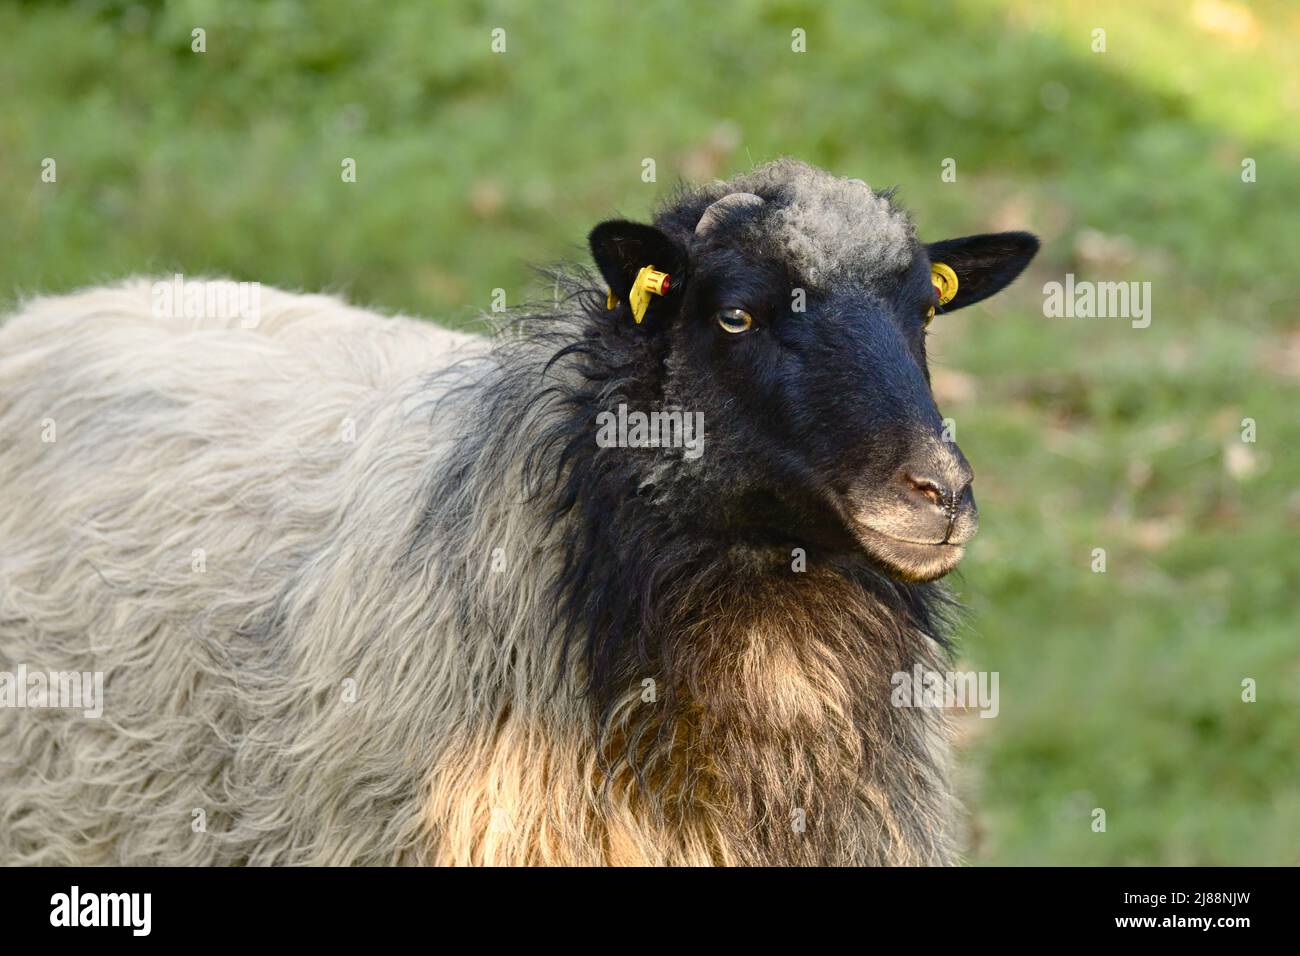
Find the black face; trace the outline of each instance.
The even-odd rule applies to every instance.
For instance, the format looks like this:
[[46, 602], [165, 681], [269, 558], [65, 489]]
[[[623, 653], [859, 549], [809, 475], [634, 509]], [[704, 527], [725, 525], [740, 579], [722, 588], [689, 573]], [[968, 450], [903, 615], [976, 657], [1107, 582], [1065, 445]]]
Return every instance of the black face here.
[[[807, 276], [789, 253], [789, 231], [765, 220], [781, 209], [773, 199], [745, 194], [749, 200], [727, 200], [687, 237], [674, 227], [675, 209], [660, 217], [662, 228], [607, 222], [592, 233], [592, 248], [611, 288], [624, 302], [639, 266], [651, 264], [672, 274], [668, 294], [655, 297], [639, 333], [658, 338], [662, 363], [658, 388], [664, 404], [703, 414], [705, 445], [699, 460], [678, 462], [665, 495], [725, 538], [748, 543], [834, 552], [860, 551], [893, 577], [914, 581], [931, 580], [955, 568], [979, 523], [971, 490], [972, 472], [956, 443], [948, 439], [930, 391], [925, 344], [929, 317], [984, 299], [1011, 281], [1033, 257], [1038, 241], [1024, 232], [974, 237], [927, 246], [909, 238], [884, 250], [878, 262], [847, 257], [856, 268], [827, 267]], [[957, 296], [941, 307], [931, 275], [931, 261], [948, 264], [958, 278]]]

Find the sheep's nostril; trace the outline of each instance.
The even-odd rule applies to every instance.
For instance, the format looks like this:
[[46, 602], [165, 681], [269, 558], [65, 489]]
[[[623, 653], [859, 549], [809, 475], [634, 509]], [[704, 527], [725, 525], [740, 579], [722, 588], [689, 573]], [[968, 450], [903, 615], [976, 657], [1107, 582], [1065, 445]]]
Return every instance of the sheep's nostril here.
[[928, 478], [907, 474], [906, 478], [914, 491], [940, 507], [947, 507], [950, 499], [950, 492], [938, 483]]

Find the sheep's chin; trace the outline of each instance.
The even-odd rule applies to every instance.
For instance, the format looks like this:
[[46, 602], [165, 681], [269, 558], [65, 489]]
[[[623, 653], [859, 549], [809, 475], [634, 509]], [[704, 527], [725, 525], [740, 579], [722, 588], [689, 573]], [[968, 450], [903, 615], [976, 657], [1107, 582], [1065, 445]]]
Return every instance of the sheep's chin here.
[[963, 558], [965, 551], [964, 545], [945, 543], [919, 543], [900, 539], [855, 522], [853, 533], [865, 554], [893, 578], [909, 583], [922, 583], [935, 580], [951, 572]]

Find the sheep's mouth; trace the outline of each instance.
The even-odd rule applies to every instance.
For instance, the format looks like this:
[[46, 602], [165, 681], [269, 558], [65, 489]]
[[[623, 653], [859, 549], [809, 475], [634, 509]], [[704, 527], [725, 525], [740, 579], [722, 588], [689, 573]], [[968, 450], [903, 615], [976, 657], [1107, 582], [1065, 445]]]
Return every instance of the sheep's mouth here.
[[[908, 522], [877, 502], [873, 508], [848, 495], [827, 488], [820, 496], [797, 504], [775, 494], [755, 492], [745, 500], [739, 514], [761, 517], [753, 528], [754, 542], [776, 545], [786, 554], [790, 547], [814, 547], [829, 554], [864, 557], [889, 577], [911, 583], [929, 582], [951, 572], [964, 557], [965, 547], [977, 528], [973, 510], [962, 520], [947, 521], [929, 528], [908, 527]], [[931, 540], [921, 539], [928, 532]]]
[[909, 583], [924, 583], [940, 578], [955, 569], [965, 555], [965, 547], [978, 530], [978, 513], [969, 494], [953, 511], [927, 501], [919, 502], [901, 497], [895, 489], [868, 488], [864, 490], [846, 488], [842, 492], [829, 495], [828, 502], [838, 515], [843, 528], [860, 552], [892, 578]]
[[964, 557], [965, 545], [948, 542], [925, 543], [900, 538], [856, 522], [852, 532], [867, 556], [880, 565], [893, 577], [912, 583], [928, 582], [941, 577], [953, 570]]

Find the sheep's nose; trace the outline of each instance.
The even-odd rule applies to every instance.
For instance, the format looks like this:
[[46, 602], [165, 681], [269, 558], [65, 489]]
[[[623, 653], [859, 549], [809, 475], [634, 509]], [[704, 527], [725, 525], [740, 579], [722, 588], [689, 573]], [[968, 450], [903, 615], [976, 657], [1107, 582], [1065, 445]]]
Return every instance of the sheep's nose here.
[[902, 469], [900, 477], [905, 496], [911, 502], [917, 520], [923, 520], [935, 526], [942, 524], [946, 529], [943, 540], [953, 543], [962, 543], [972, 537], [978, 525], [977, 513], [971, 488], [973, 472], [961, 453], [953, 447], [940, 453], [932, 453]]
[[925, 474], [919, 474], [909, 471], [904, 473], [904, 478], [911, 488], [912, 494], [920, 497], [948, 511], [956, 510], [962, 498], [969, 496], [971, 480], [968, 468], [965, 473], [950, 477], [937, 477]]
[[900, 477], [909, 495], [916, 504], [923, 499], [948, 511], [954, 511], [968, 495], [974, 475], [971, 467], [955, 443], [945, 441], [929, 440], [914, 448], [900, 471]]

